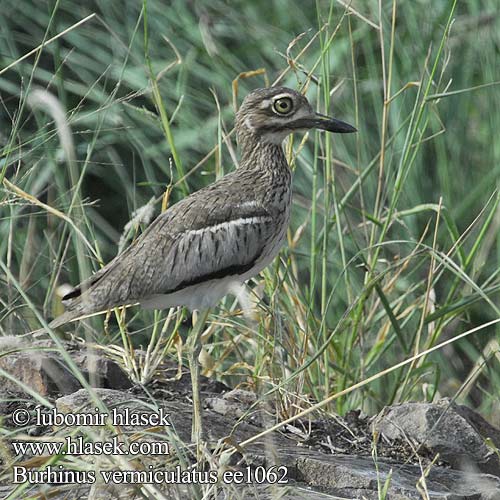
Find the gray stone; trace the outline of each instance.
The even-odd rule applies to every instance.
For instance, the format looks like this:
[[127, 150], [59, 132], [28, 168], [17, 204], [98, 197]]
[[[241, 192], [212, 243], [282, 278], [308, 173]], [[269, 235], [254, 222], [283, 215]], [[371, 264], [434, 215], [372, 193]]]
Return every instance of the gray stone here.
[[79, 353], [73, 357], [75, 363], [81, 370], [86, 380], [90, 383], [92, 387], [97, 387], [113, 389], [127, 389], [132, 387], [132, 383], [126, 374], [117, 363], [101, 354], [88, 350], [87, 351]]
[[[15, 392], [26, 392], [23, 388], [22, 383], [42, 396], [68, 395], [83, 387], [66, 363], [59, 352], [55, 351], [56, 345], [50, 340], [39, 340], [29, 345], [23, 338], [19, 341], [11, 337], [6, 337], [0, 344], [0, 353], [8, 353], [0, 356], [0, 368], [9, 374], [12, 378], [0, 377], [0, 382], [5, 390]], [[70, 351], [75, 347], [68, 343], [64, 345], [71, 354], [72, 358], [86, 380], [94, 387], [103, 387], [119, 389], [127, 389], [133, 385], [123, 370], [113, 361], [102, 354], [87, 350], [75, 353]]]
[[[336, 495], [348, 498], [363, 498], [378, 500], [379, 496], [379, 485], [383, 485], [390, 475], [388, 494], [390, 499], [415, 500], [423, 498], [417, 488], [417, 484], [422, 477], [423, 473], [419, 466], [394, 464], [379, 460], [376, 469], [373, 459], [365, 457], [337, 456], [307, 456], [302, 455], [295, 460], [298, 473], [297, 480], [328, 491]], [[431, 499], [454, 500], [475, 500], [500, 499], [500, 479], [494, 476], [483, 474], [472, 474], [433, 466], [425, 480], [427, 491]]]
[[220, 396], [208, 398], [205, 399], [205, 405], [217, 413], [224, 415], [232, 415], [233, 418], [241, 418], [247, 411], [257, 400], [255, 393], [239, 389], [235, 389]]
[[442, 400], [437, 403], [407, 403], [391, 407], [380, 413], [373, 423], [374, 430], [381, 433], [388, 440], [403, 440], [414, 446], [423, 445], [432, 452], [437, 454], [454, 468], [463, 469], [470, 466], [484, 472], [500, 476], [500, 462], [497, 455], [484, 441], [488, 437], [494, 441], [496, 445], [500, 444], [500, 433], [479, 416], [470, 410], [459, 406], [447, 400]]
[[45, 396], [56, 394], [69, 394], [77, 390], [81, 386], [76, 378], [62, 362], [58, 355], [47, 352], [25, 351], [0, 356], [0, 368], [9, 374], [14, 380], [9, 378], [0, 376], [0, 382], [4, 390], [15, 392], [25, 392], [22, 386], [16, 380], [27, 386], [40, 395]]
[[[209, 440], [216, 442], [231, 433], [231, 439], [237, 442], [247, 439], [259, 431], [255, 426], [243, 423], [232, 431], [235, 421], [231, 418], [221, 416], [210, 410], [204, 410], [205, 427]], [[182, 442], [189, 443], [191, 435], [191, 428], [192, 408], [191, 404], [178, 400], [171, 400], [164, 402], [158, 402], [160, 408], [164, 408], [170, 414], [169, 421], [172, 425], [172, 429]], [[131, 412], [153, 412], [152, 406], [156, 401], [142, 401], [122, 391], [100, 388], [95, 388], [95, 393], [108, 407], [120, 409], [129, 408]], [[56, 408], [63, 413], [91, 411], [96, 406], [89, 394], [84, 388], [74, 393], [57, 399]], [[127, 430], [132, 431], [136, 428], [124, 426]]]

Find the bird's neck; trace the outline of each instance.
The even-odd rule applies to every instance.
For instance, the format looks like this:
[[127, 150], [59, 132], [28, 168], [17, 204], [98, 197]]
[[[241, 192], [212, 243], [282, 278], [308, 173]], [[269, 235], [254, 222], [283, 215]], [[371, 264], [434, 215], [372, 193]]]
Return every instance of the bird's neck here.
[[260, 200], [268, 210], [276, 216], [283, 228], [287, 226], [290, 212], [292, 175], [281, 144], [274, 143], [253, 137], [251, 142], [248, 137], [239, 142], [241, 153], [241, 161], [235, 174], [254, 187], [246, 191]]
[[284, 170], [289, 171], [289, 167], [281, 144], [274, 143], [263, 140], [263, 138], [255, 136], [251, 136], [239, 141], [241, 155], [240, 168], [244, 169], [268, 171], [271, 170]]

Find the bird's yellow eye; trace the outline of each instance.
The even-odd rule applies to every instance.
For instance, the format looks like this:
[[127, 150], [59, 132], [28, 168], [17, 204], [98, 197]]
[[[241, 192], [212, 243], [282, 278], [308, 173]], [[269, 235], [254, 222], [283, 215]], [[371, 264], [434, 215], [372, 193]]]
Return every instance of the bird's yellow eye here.
[[287, 97], [283, 97], [276, 100], [273, 105], [274, 109], [277, 113], [285, 115], [290, 113], [293, 109], [293, 102], [291, 98]]

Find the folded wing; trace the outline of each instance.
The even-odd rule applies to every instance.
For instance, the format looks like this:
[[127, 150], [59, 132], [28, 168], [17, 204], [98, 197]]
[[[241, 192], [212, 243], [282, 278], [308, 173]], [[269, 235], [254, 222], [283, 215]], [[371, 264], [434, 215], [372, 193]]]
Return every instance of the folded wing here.
[[64, 297], [67, 310], [68, 321], [119, 306], [137, 303], [152, 296], [170, 294], [205, 281], [243, 274], [252, 269], [262, 256], [266, 246], [273, 234], [273, 217], [255, 201], [239, 202], [214, 193], [214, 197], [210, 199], [204, 198], [201, 207], [199, 197], [192, 199], [188, 197], [161, 214], [140, 238], [135, 241], [130, 247], [107, 265]]

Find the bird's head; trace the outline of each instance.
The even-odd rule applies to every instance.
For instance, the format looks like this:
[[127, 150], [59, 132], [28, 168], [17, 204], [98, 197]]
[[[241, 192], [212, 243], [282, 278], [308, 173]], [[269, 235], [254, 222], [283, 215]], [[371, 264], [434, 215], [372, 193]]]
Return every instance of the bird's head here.
[[320, 129], [335, 133], [347, 133], [356, 132], [355, 128], [344, 122], [315, 112], [305, 96], [294, 90], [284, 87], [268, 87], [254, 90], [246, 96], [237, 114], [236, 125], [239, 142], [244, 142], [246, 138], [253, 136], [269, 143], [279, 144], [291, 133], [299, 131], [303, 132], [313, 128]]

